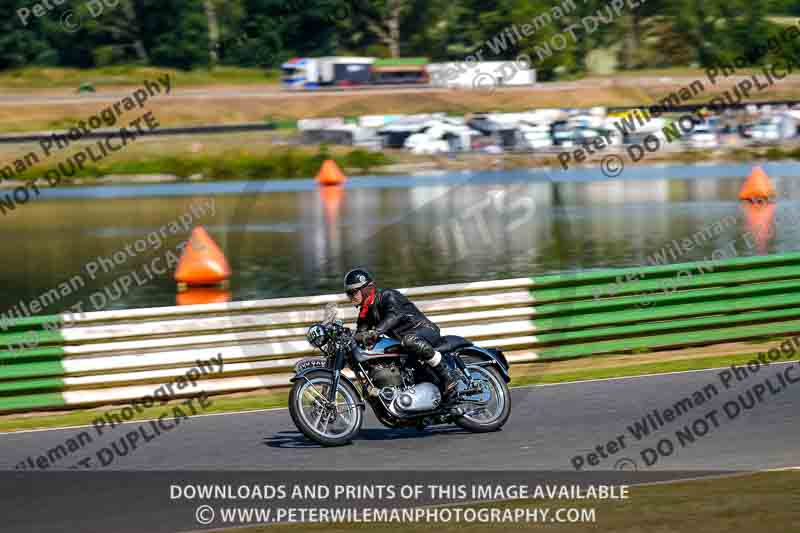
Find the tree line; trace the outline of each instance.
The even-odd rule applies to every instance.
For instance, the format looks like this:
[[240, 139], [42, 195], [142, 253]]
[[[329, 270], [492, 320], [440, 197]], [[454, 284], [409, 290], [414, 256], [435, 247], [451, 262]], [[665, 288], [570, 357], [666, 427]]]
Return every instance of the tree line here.
[[[537, 58], [536, 47], [607, 6], [607, 0], [476, 0], [0, 0], [0, 70], [36, 65], [86, 68], [111, 65], [136, 64], [189, 69], [221, 65], [274, 68], [292, 56], [363, 55], [382, 57], [426, 56], [433, 60], [460, 60], [482, 47], [484, 60], [506, 60], [525, 54], [532, 56], [540, 80], [582, 74], [596, 62], [611, 61], [616, 70], [681, 66], [705, 66], [732, 59], [765, 42], [791, 17], [800, 15], [800, 0], [628, 0], [620, 16], [571, 41], [550, 56]], [[541, 21], [533, 33], [500, 48], [488, 44], [509, 28], [532, 21]], [[554, 6], [564, 6], [561, 12], [554, 12]]]

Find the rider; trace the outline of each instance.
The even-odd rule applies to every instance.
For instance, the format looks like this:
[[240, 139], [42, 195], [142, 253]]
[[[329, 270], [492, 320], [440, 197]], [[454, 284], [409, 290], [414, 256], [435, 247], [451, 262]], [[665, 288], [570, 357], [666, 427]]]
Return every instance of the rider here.
[[344, 287], [347, 295], [359, 311], [355, 340], [364, 345], [373, 345], [381, 335], [385, 335], [400, 341], [406, 350], [431, 366], [439, 379], [443, 400], [449, 400], [456, 389], [458, 378], [454, 376], [442, 354], [433, 348], [441, 342], [439, 328], [422, 313], [406, 296], [394, 289], [378, 289], [371, 274], [366, 270], [358, 268], [350, 271], [344, 277]]

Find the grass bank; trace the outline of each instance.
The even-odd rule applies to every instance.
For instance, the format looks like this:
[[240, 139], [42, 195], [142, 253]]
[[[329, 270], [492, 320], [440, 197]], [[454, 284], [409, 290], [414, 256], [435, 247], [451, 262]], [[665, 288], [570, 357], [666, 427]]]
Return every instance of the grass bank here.
[[[334, 159], [340, 167], [352, 174], [365, 174], [395, 161], [383, 152], [373, 152], [361, 149], [329, 149], [325, 146], [313, 147], [297, 147], [275, 146], [263, 151], [245, 147], [227, 146], [221, 149], [209, 150], [198, 148], [196, 152], [170, 149], [162, 150], [140, 149], [113, 155], [96, 163], [87, 163], [81, 168], [74, 168], [68, 162], [59, 167], [57, 162], [30, 167], [26, 172], [15, 176], [15, 180], [30, 180], [45, 175], [48, 170], [62, 168], [59, 174], [63, 176], [70, 172], [75, 172], [69, 177], [61, 183], [89, 183], [98, 178], [109, 176], [167, 175], [179, 178], [229, 180], [306, 178], [315, 176], [325, 159]], [[78, 149], [68, 151], [74, 153]]]
[[[512, 367], [512, 386], [564, 383], [588, 380], [724, 367], [734, 364], [744, 364], [756, 356], [754, 352], [704, 357], [700, 356], [680, 359], [668, 359], [661, 361], [652, 361], [653, 356], [626, 356], [618, 358], [592, 357], [571, 361], [527, 364]], [[107, 407], [55, 413], [19, 414], [0, 416], [0, 431], [15, 431], [32, 429], [65, 427], [91, 424], [93, 420], [106, 414], [120, 414], [121, 409]], [[212, 404], [204, 413], [232, 412], [281, 407], [285, 407], [288, 389], [268, 390], [212, 397]], [[160, 406], [154, 406], [136, 414], [133, 420], [144, 420], [156, 418], [170, 405], [179, 405], [179, 400]]]
[[237, 528], [236, 533], [292, 533], [309, 532], [346, 533], [379, 529], [385, 533], [427, 531], [439, 533], [456, 533], [493, 530], [502, 531], [556, 531], [560, 533], [574, 533], [588, 531], [623, 533], [727, 533], [731, 531], [782, 532], [795, 531], [799, 517], [797, 487], [800, 480], [800, 471], [773, 471], [653, 485], [632, 486], [629, 490], [629, 498], [624, 500], [520, 500], [468, 506], [507, 509], [532, 508], [548, 508], [551, 516], [561, 507], [572, 507], [580, 509], [595, 509], [594, 523], [509, 523], [493, 524], [456, 522], [409, 524], [405, 523], [373, 524], [360, 523], [283, 525]]
[[97, 90], [108, 87], [135, 86], [140, 85], [145, 81], [169, 74], [176, 86], [245, 85], [279, 83], [280, 73], [274, 70], [220, 66], [212, 70], [202, 69], [187, 71], [174, 69], [128, 65], [118, 65], [89, 69], [30, 67], [0, 71], [0, 89], [12, 90], [21, 89], [69, 89], [76, 90], [84, 83], [92, 84]]
[[[284, 130], [216, 135], [181, 135], [166, 137], [142, 137], [122, 150], [111, 154], [98, 163], [88, 163], [72, 177], [64, 180], [64, 184], [102, 183], [100, 177], [115, 176], [107, 181], [136, 183], [140, 176], [167, 176], [166, 180], [191, 178], [197, 180], [309, 178], [315, 176], [322, 161], [332, 157], [348, 175], [367, 174], [405, 174], [419, 170], [470, 171], [546, 167], [557, 170], [561, 167], [556, 155], [544, 153], [495, 155], [478, 153], [458, 154], [451, 158], [444, 155], [429, 156], [415, 155], [403, 150], [389, 150], [375, 152], [343, 146], [307, 146], [287, 144], [297, 133]], [[725, 147], [715, 150], [660, 151], [649, 154], [635, 165], [659, 163], [733, 162], [751, 162], [759, 160], [800, 160], [800, 145], [794, 143], [789, 145], [740, 148]], [[43, 176], [46, 171], [88, 146], [97, 152], [96, 141], [79, 141], [48, 158], [44, 157], [39, 143], [0, 144], [0, 163], [8, 165], [32, 152], [40, 156], [41, 161], [31, 166], [21, 176], [13, 176], [13, 182], [1, 181], [0, 187], [15, 187], [18, 179], [31, 179]], [[599, 152], [582, 163], [584, 167], [597, 167], [605, 152]], [[633, 165], [623, 153], [626, 165]]]

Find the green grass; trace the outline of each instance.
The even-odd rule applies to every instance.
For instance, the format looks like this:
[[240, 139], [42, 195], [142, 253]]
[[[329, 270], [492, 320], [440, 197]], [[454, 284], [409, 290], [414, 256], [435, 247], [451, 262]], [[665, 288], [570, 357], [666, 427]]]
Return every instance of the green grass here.
[[574, 533], [588, 531], [624, 533], [728, 533], [732, 531], [773, 532], [797, 531], [800, 472], [781, 471], [719, 477], [654, 485], [633, 486], [629, 488], [629, 498], [622, 500], [518, 500], [468, 506], [504, 509], [530, 508], [549, 509], [549, 515], [553, 516], [558, 508], [596, 509], [594, 523], [479, 523], [450, 522], [428, 523], [388, 523], [296, 524], [252, 527], [234, 530], [238, 533], [295, 533], [304, 532], [349, 533], [353, 531], [379, 530], [384, 533], [431, 531], [438, 533], [454, 533], [491, 531], [555, 531], [559, 533]]
[[[325, 159], [334, 159], [341, 168], [357, 169], [361, 173], [367, 173], [378, 167], [392, 163], [392, 159], [382, 152], [371, 152], [358, 148], [342, 155], [332, 155], [322, 145], [316, 153], [288, 148], [278, 148], [259, 156], [243, 150], [232, 150], [218, 154], [146, 155], [122, 159], [107, 159], [95, 164], [90, 163], [75, 171], [75, 175], [64, 179], [64, 184], [75, 178], [97, 178], [109, 175], [169, 174], [184, 178], [199, 174], [208, 179], [224, 180], [233, 179], [280, 179], [303, 178], [316, 175]], [[34, 179], [44, 176], [49, 169], [59, 168], [55, 165], [44, 167], [35, 166], [14, 179]], [[63, 167], [70, 170], [70, 165], [66, 162]]]
[[[705, 68], [684, 66], [675, 66], [677, 67], [649, 68], [622, 70], [617, 70], [612, 73], [581, 75], [575, 76], [575, 80], [598, 78], [596, 79], [619, 78], [659, 78], [663, 77], [688, 78], [705, 80], [707, 74]], [[757, 66], [749, 66], [735, 69], [737, 75], [746, 75], [761, 72]]]
[[[621, 362], [618, 366], [606, 368], [585, 368], [567, 372], [537, 373], [537, 364], [532, 364], [525, 367], [512, 367], [512, 386], [559, 383], [587, 380], [713, 368], [745, 363], [755, 357], [755, 353], [730, 356], [721, 356], [638, 364], [625, 364]], [[0, 418], [0, 431], [12, 431], [41, 428], [63, 427], [90, 424], [96, 418], [106, 413], [119, 413], [120, 408], [101, 408], [33, 416], [27, 415], [8, 415]], [[228, 412], [279, 407], [286, 407], [287, 389], [279, 389], [250, 395], [224, 396], [213, 397], [211, 406], [203, 413]], [[137, 414], [133, 420], [145, 420], [159, 415], [164, 411], [164, 406], [154, 406]], [[584, 359], [589, 367], [594, 361], [602, 361], [602, 357]], [[791, 360], [800, 359], [799, 355]]]
[[276, 129], [281, 130], [297, 130], [298, 119], [286, 119], [276, 118], [270, 115], [269, 115], [264, 118], [264, 123], [271, 123], [275, 124]]
[[[235, 148], [229, 145], [217, 151], [204, 149], [202, 153], [192, 153], [182, 145], [178, 147], [167, 144], [157, 151], [151, 149], [126, 152], [123, 157], [113, 155], [97, 163], [86, 163], [70, 177], [64, 177], [60, 185], [68, 185], [74, 180], [95, 179], [111, 175], [123, 176], [148, 175], [172, 175], [182, 179], [200, 175], [207, 180], [231, 180], [307, 178], [315, 176], [324, 160], [330, 158], [349, 174], [381, 173], [381, 168], [402, 161], [407, 154], [392, 154], [356, 149], [349, 150], [332, 147], [332, 152], [326, 145], [294, 147], [266, 144], [261, 150], [250, 147]], [[800, 148], [786, 149], [780, 147], [756, 148], [729, 150], [723, 160], [750, 161], [756, 158], [770, 160], [800, 160]], [[709, 150], [708, 151], [666, 152], [651, 161], [696, 162], [716, 158]], [[559, 165], [554, 159], [544, 158], [534, 159], [507, 153], [503, 159], [506, 168], [526, 168], [545, 165]], [[56, 162], [48, 165], [34, 165], [22, 174], [12, 176], [14, 180], [40, 180], [40, 184], [44, 183], [43, 177], [49, 170], [58, 168]], [[9, 151], [5, 161], [9, 164], [30, 149], [24, 149], [18, 152]], [[214, 139], [203, 144], [213, 147]], [[63, 163], [65, 169], [70, 170], [70, 163]], [[447, 161], [438, 162], [447, 169]], [[431, 158], [415, 158], [415, 162]], [[95, 145], [93, 153], [99, 153]], [[287, 121], [285, 127], [292, 127]]]
[[[728, 356], [719, 356], [678, 360], [669, 360], [662, 362], [649, 363], [597, 369], [583, 369], [567, 372], [515, 375], [511, 385], [517, 386], [535, 384], [561, 383], [565, 382], [631, 376], [707, 369], [711, 368], [726, 367], [732, 364], [740, 365], [753, 359], [757, 354], [753, 353]], [[800, 354], [796, 357], [788, 360], [800, 360]]]
[[152, 80], [167, 73], [171, 76], [174, 86], [184, 87], [189, 86], [218, 85], [278, 84], [280, 76], [279, 71], [221, 66], [212, 70], [202, 69], [187, 71], [173, 69], [130, 65], [120, 65], [90, 69], [29, 67], [0, 72], [0, 88], [13, 89], [41, 88], [45, 89], [62, 88], [71, 88], [76, 90], [84, 83], [90, 83], [97, 88], [108, 87], [140, 85], [146, 80]]

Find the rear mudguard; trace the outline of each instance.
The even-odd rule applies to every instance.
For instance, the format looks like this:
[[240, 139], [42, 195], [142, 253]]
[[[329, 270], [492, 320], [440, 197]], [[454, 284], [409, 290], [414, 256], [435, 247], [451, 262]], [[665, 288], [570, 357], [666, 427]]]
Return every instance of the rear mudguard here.
[[471, 362], [470, 365], [490, 365], [496, 368], [500, 373], [506, 383], [510, 382], [509, 365], [502, 351], [491, 348], [482, 348], [478, 346], [470, 346], [457, 350], [456, 353], [460, 359], [466, 357], [477, 358], [481, 362]]
[[[308, 380], [309, 374], [327, 374], [331, 376], [332, 381], [335, 381], [335, 372], [328, 368], [309, 368], [295, 375], [290, 379], [290, 383], [294, 384], [296, 382], [302, 379]], [[339, 373], [338, 381], [346, 381], [351, 385], [358, 395], [357, 401], [359, 406], [364, 410], [365, 408], [365, 403], [363, 399], [360, 395], [360, 389], [353, 381], [343, 374]]]

